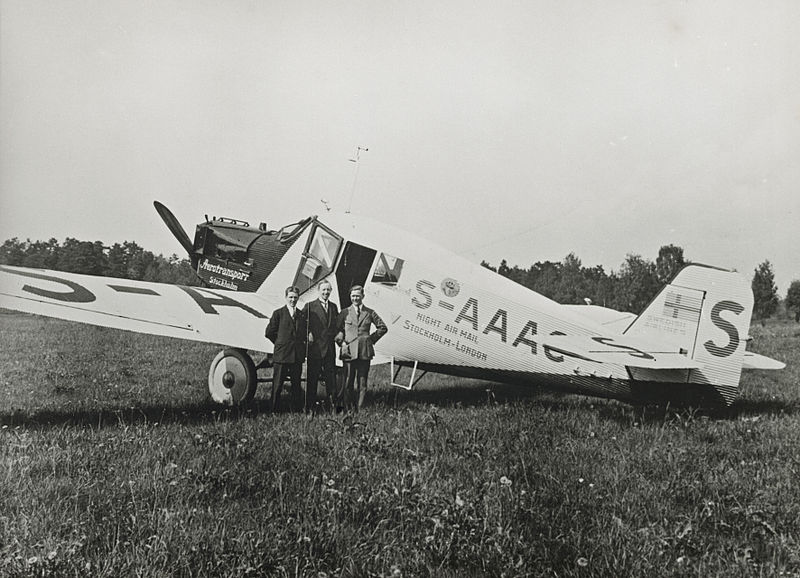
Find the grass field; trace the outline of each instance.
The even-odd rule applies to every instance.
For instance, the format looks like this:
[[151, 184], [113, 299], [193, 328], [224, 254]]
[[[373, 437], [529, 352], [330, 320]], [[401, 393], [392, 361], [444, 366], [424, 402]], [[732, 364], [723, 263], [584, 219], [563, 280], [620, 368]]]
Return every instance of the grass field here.
[[638, 408], [615, 402], [428, 375], [412, 393], [390, 389], [386, 369], [373, 369], [374, 387], [358, 419], [268, 413], [265, 387], [247, 411], [223, 410], [207, 402], [207, 370], [218, 347], [134, 334], [19, 314], [0, 313], [0, 576], [743, 576], [800, 575], [800, 325], [783, 321], [752, 328], [754, 350], [788, 362], [784, 371], [744, 374], [740, 402], [718, 414], [660, 408]]

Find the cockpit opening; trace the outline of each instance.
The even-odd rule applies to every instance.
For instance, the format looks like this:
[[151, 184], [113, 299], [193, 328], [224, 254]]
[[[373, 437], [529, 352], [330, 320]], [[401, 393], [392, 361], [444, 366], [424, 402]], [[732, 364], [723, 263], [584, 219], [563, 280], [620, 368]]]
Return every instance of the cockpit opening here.
[[350, 288], [356, 285], [365, 285], [368, 275], [378, 251], [347, 241], [340, 262], [336, 269], [336, 277], [341, 309], [350, 306]]

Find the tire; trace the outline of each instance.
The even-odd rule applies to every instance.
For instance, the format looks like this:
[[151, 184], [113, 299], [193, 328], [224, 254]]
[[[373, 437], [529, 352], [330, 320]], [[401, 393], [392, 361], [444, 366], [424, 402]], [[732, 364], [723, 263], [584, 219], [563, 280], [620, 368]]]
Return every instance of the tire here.
[[231, 348], [227, 348], [220, 352], [215, 358], [210, 366], [208, 383], [210, 395], [215, 402], [226, 405], [237, 406], [244, 405], [251, 401], [255, 394], [257, 383], [257, 372], [253, 360], [244, 350]]

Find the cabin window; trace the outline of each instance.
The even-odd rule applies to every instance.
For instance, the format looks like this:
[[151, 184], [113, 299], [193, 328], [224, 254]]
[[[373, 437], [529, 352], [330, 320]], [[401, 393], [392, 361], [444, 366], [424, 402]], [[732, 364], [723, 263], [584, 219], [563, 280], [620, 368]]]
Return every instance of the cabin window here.
[[372, 277], [372, 282], [381, 284], [394, 286], [398, 283], [404, 262], [403, 259], [394, 257], [385, 253], [381, 253], [380, 255]]
[[312, 287], [319, 281], [331, 273], [342, 242], [341, 238], [318, 224], [310, 237], [300, 264], [295, 283], [302, 293]]

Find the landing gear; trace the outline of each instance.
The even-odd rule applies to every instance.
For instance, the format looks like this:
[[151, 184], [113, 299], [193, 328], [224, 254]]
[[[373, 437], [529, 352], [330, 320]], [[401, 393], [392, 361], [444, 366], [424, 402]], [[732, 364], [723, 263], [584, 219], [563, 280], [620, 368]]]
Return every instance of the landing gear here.
[[257, 373], [255, 364], [247, 352], [241, 349], [227, 348], [220, 352], [212, 362], [209, 372], [209, 389], [212, 399], [218, 403], [237, 406], [245, 404], [252, 400], [255, 394], [257, 383]]

